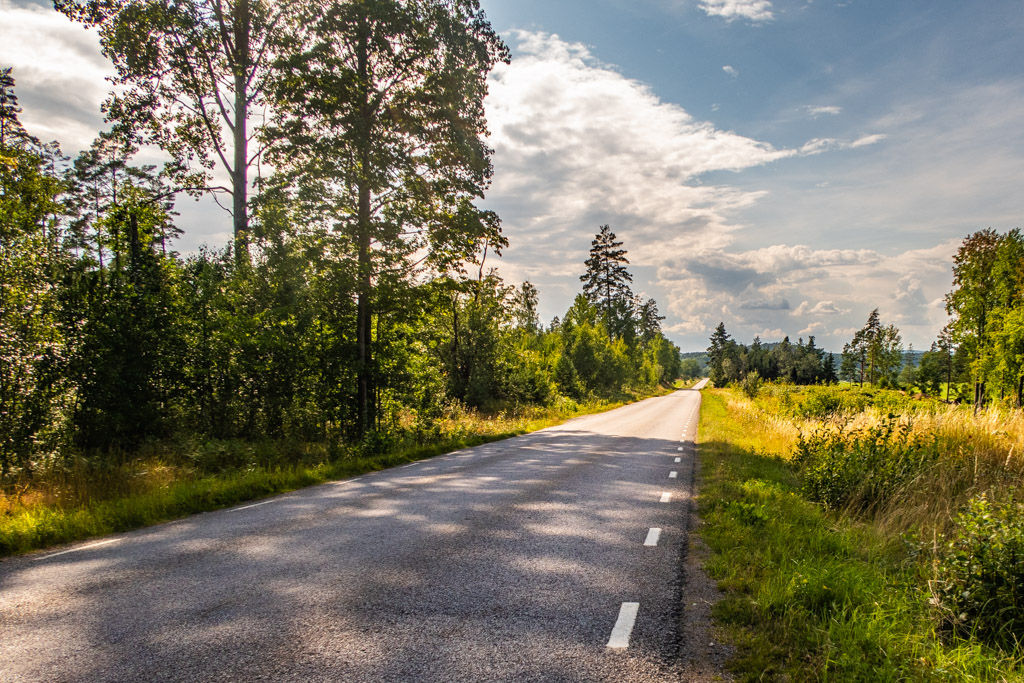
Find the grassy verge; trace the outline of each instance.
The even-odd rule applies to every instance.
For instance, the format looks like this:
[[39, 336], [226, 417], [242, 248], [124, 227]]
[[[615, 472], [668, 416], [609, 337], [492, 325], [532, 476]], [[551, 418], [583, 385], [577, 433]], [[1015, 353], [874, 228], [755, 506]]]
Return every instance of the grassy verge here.
[[915, 547], [882, 523], [831, 512], [803, 497], [796, 471], [787, 460], [798, 437], [791, 421], [767, 419], [746, 401], [728, 390], [704, 391], [699, 446], [703, 478], [699, 499], [703, 523], [701, 534], [712, 552], [706, 568], [725, 593], [712, 614], [738, 648], [731, 667], [741, 680], [848, 681], [1014, 681], [1024, 679], [1020, 660], [970, 639], [941, 634], [921, 581], [922, 561]]
[[[648, 396], [638, 396], [614, 402], [594, 402], [566, 410], [533, 410], [519, 416], [463, 414], [454, 419], [428, 439], [411, 437], [371, 455], [357, 455], [358, 451], [322, 444], [219, 442], [196, 444], [161, 444], [150, 453], [132, 454], [120, 466], [97, 469], [78, 465], [35, 481], [34, 485], [0, 494], [0, 557], [142, 527], [338, 479], [347, 478], [542, 429], [581, 415], [603, 412]], [[661, 389], [652, 395], [668, 393]]]

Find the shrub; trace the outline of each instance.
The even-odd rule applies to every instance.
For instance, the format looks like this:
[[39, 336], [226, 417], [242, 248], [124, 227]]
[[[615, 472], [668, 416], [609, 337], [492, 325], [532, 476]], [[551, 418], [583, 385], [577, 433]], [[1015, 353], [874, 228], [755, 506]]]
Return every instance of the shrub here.
[[817, 430], [809, 436], [800, 435], [793, 460], [802, 477], [802, 490], [810, 499], [822, 503], [827, 509], [856, 508], [869, 511], [892, 499], [904, 485], [923, 470], [937, 456], [933, 441], [925, 442], [921, 436], [911, 436], [911, 424], [890, 415], [877, 425], [847, 432], [841, 428]]
[[796, 412], [800, 417], [807, 418], [827, 419], [844, 411], [847, 407], [844, 403], [843, 397], [837, 390], [822, 389], [813, 389], [808, 391], [806, 398], [799, 406]]
[[747, 373], [743, 379], [741, 385], [742, 391], [751, 399], [756, 398], [762, 386], [762, 379], [759, 373], [755, 370]]
[[970, 500], [966, 511], [958, 515], [956, 528], [941, 554], [934, 583], [932, 603], [938, 608], [944, 627], [962, 635], [971, 635], [992, 645], [1014, 649], [1024, 640], [1024, 505], [1011, 499], [1001, 503], [992, 503], [982, 494]]

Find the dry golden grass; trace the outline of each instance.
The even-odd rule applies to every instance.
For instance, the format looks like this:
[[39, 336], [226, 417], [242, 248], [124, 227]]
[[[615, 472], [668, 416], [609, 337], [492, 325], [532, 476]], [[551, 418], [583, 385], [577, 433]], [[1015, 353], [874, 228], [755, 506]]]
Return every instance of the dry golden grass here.
[[824, 418], [798, 416], [799, 411], [793, 408], [811, 390], [792, 387], [776, 389], [773, 395], [753, 401], [737, 392], [730, 392], [729, 405], [751, 422], [751, 439], [761, 443], [759, 450], [786, 458], [791, 456], [800, 434], [842, 430], [845, 434], [863, 433], [889, 422], [908, 426], [909, 438], [936, 451], [935, 461], [904, 486], [900, 496], [876, 511], [875, 523], [888, 533], [897, 535], [913, 529], [927, 538], [948, 531], [953, 519], [971, 497], [984, 492], [994, 501], [1024, 492], [1024, 411], [1003, 406], [993, 406], [974, 413], [971, 407], [908, 399], [897, 407], [868, 405], [863, 410], [843, 412]]

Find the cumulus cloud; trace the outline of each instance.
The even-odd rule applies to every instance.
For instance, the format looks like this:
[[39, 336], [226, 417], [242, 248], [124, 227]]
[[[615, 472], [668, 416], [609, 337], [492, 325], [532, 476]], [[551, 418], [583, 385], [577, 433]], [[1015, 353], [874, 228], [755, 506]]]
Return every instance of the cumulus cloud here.
[[744, 19], [757, 23], [773, 19], [772, 3], [768, 0], [703, 0], [698, 7], [710, 16], [718, 16], [730, 21], [738, 19]]
[[[957, 243], [947, 241], [937, 246], [887, 255], [873, 250], [813, 249], [803, 245], [776, 245], [753, 250], [734, 250], [729, 247], [702, 250], [688, 257], [669, 260], [656, 273], [662, 286], [669, 291], [670, 312], [688, 321], [687, 331], [695, 329], [696, 318], [705, 322], [702, 332], [707, 333], [720, 321], [726, 322], [727, 329], [737, 338], [748, 339], [763, 332], [766, 323], [773, 329], [784, 317], [791, 323], [788, 334], [820, 336], [819, 343], [838, 350], [846, 340], [843, 330], [858, 329], [872, 308], [879, 306], [883, 321], [929, 338], [943, 322], [942, 296], [951, 284], [948, 265]], [[825, 316], [841, 322], [826, 327]], [[794, 310], [788, 302], [794, 299], [801, 302]]]
[[511, 35], [515, 58], [510, 65], [500, 65], [491, 73], [487, 112], [496, 176], [486, 204], [501, 215], [512, 243], [503, 260], [502, 270], [509, 279], [530, 278], [539, 284], [581, 269], [593, 233], [605, 222], [629, 245], [631, 261], [637, 265], [658, 265], [670, 253], [686, 253], [695, 243], [705, 247], [725, 246], [736, 227], [734, 214], [756, 202], [764, 193], [699, 182], [701, 176], [714, 171], [739, 171], [797, 155], [795, 150], [777, 149], [770, 144], [717, 128], [710, 122], [697, 120], [680, 106], [660, 100], [647, 85], [627, 77], [595, 58], [587, 46], [544, 33], [521, 31]]
[[726, 65], [721, 68], [726, 74], [732, 77], [737, 77], [739, 73], [737, 69], [730, 65]]
[[798, 332], [798, 335], [803, 336], [817, 335], [821, 333], [824, 329], [824, 324], [819, 321], [812, 323], [803, 329]]

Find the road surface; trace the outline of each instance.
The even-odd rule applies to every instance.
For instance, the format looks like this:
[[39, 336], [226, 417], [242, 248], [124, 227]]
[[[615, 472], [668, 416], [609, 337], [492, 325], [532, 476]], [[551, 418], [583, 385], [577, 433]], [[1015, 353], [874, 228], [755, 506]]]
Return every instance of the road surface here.
[[699, 392], [684, 390], [509, 440], [96, 541], [15, 558], [0, 563], [0, 681], [678, 681], [682, 584], [680, 568], [685, 551]]

